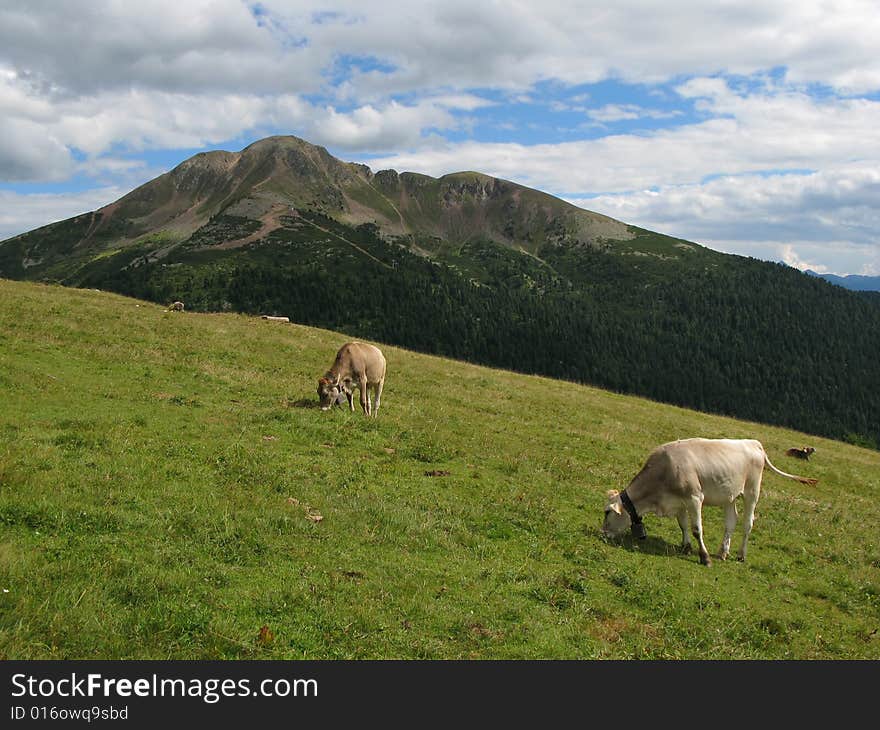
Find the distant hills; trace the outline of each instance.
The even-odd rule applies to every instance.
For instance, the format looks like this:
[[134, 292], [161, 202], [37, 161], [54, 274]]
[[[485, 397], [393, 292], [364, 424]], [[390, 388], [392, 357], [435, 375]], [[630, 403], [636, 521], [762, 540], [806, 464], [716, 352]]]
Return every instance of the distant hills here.
[[657, 400], [782, 425], [876, 447], [880, 442], [880, 369], [880, 309], [875, 302], [788, 267], [716, 252], [694, 243], [648, 231], [569, 204], [546, 193], [477, 172], [460, 172], [436, 178], [412, 172], [380, 171], [336, 159], [324, 149], [294, 137], [270, 137], [237, 152], [216, 151], [196, 155], [106, 207], [0, 242], [0, 276], [111, 290], [164, 303], [182, 298], [188, 309], [283, 314], [296, 321], [427, 352], [644, 395]]
[[844, 276], [840, 276], [833, 274], [820, 274], [811, 270], [805, 270], [807, 274], [813, 276], [820, 277], [832, 283], [854, 291], [869, 291], [880, 292], [880, 276], [848, 275]]

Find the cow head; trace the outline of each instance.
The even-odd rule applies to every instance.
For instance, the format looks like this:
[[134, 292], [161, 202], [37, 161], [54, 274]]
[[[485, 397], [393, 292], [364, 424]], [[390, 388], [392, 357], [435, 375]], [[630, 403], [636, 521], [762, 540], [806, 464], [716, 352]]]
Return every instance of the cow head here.
[[340, 385], [333, 382], [326, 377], [321, 377], [318, 382], [317, 391], [319, 398], [321, 410], [327, 411], [336, 403], [339, 396], [343, 391]]
[[620, 493], [616, 490], [611, 490], [608, 492], [602, 531], [606, 537], [618, 537], [627, 531], [631, 525], [631, 519], [629, 514], [621, 502]]

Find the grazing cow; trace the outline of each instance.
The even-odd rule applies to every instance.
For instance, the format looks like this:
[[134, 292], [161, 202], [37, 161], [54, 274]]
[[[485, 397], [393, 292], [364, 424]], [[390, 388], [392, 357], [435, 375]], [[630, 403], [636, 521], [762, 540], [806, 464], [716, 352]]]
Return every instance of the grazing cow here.
[[676, 517], [682, 532], [682, 550], [689, 553], [691, 546], [688, 530], [688, 520], [699, 547], [700, 562], [705, 565], [711, 564], [703, 538], [702, 509], [703, 505], [724, 507], [725, 513], [725, 531], [719, 554], [722, 560], [728, 557], [732, 534], [737, 522], [736, 498], [742, 494], [745, 504], [744, 531], [738, 560], [745, 560], [748, 540], [754, 520], [754, 510], [759, 498], [764, 465], [780, 475], [812, 486], [817, 480], [788, 474], [772, 466], [759, 440], [744, 440], [691, 438], [661, 445], [650, 454], [644, 465], [624, 491], [609, 491], [602, 531], [607, 536], [618, 536], [630, 527], [634, 536], [644, 540], [646, 535], [641, 516], [646, 513]]
[[174, 301], [169, 307], [169, 311], [184, 311], [184, 303], [181, 301]]
[[788, 456], [805, 460], [809, 460], [809, 457], [815, 452], [815, 448], [811, 447], [805, 447], [801, 448], [790, 448], [784, 453]]
[[[357, 342], [349, 342], [341, 347], [336, 356], [335, 362], [325, 376], [319, 379], [317, 390], [322, 410], [329, 410], [340, 395], [344, 394], [352, 411], [354, 410], [352, 387], [357, 386], [360, 392], [360, 403], [366, 416], [377, 416], [386, 373], [386, 361], [381, 351], [373, 345]], [[371, 404], [370, 390], [374, 391], [374, 400]]]

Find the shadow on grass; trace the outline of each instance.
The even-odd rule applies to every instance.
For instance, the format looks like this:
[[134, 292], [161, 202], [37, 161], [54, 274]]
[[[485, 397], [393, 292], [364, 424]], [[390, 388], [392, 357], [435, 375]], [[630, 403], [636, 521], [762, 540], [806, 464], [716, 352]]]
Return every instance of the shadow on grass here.
[[287, 400], [287, 407], [309, 409], [315, 409], [319, 408], [319, 403], [314, 399], [301, 398], [295, 401]]
[[634, 538], [629, 533], [616, 538], [607, 538], [598, 530], [599, 539], [604, 541], [608, 544], [622, 548], [629, 552], [666, 557], [676, 557], [689, 560], [694, 558], [697, 552], [693, 551], [689, 554], [684, 552], [679, 544], [673, 544], [660, 537], [649, 535], [643, 540]]
[[[286, 404], [288, 408], [315, 409], [319, 409], [320, 405], [317, 399], [307, 398], [302, 398], [294, 401], [287, 399]], [[334, 403], [330, 410], [334, 411], [338, 409], [345, 411], [350, 410], [347, 402], [345, 403]]]

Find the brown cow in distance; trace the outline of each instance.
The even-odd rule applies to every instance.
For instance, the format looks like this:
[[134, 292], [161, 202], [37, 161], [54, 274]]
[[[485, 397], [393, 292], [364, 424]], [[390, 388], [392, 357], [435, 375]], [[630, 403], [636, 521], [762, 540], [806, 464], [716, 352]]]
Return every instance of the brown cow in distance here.
[[815, 448], [811, 447], [793, 448], [786, 450], [785, 454], [790, 457], [797, 458], [805, 460], [809, 460], [809, 457], [815, 452]]

